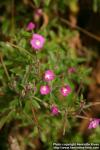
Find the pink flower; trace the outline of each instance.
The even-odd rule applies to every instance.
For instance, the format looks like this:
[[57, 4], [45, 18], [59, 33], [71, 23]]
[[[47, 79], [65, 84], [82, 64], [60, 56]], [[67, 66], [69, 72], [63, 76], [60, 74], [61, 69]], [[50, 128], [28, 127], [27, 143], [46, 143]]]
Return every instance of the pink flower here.
[[50, 87], [48, 85], [44, 85], [40, 87], [40, 92], [42, 95], [46, 95], [50, 93], [51, 91]]
[[61, 94], [64, 96], [67, 96], [70, 92], [71, 94], [71, 89], [69, 85], [67, 85], [63, 87], [60, 89]]
[[88, 127], [88, 129], [96, 128], [99, 124], [100, 123], [100, 119], [93, 119], [90, 123]]
[[45, 70], [44, 79], [46, 81], [50, 81], [54, 79], [55, 77], [55, 75], [53, 71], [51, 70], [47, 70], [46, 72]]
[[51, 107], [51, 113], [54, 115], [58, 115], [59, 111], [58, 107], [54, 105]]
[[38, 9], [35, 11], [35, 15], [40, 16], [42, 15], [42, 9]]
[[45, 38], [41, 35], [37, 34], [33, 34], [32, 38], [30, 42], [30, 43], [33, 49], [34, 48], [36, 50], [40, 50], [43, 46], [45, 42]]
[[29, 22], [29, 24], [28, 24], [26, 29], [28, 30], [26, 31], [30, 31], [34, 29], [35, 28], [35, 24], [33, 22]]
[[34, 13], [34, 19], [37, 23], [38, 22], [43, 14], [42, 9], [38, 8], [40, 9], [36, 9]]
[[73, 67], [69, 67], [71, 68], [68, 68], [68, 73], [71, 74], [69, 73], [73, 73], [77, 70]]

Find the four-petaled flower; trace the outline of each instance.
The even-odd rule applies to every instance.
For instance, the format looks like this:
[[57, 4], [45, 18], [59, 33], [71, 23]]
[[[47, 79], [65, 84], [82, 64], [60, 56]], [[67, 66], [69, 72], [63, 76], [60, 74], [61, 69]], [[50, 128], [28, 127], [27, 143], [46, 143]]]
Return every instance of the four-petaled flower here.
[[69, 85], [67, 85], [63, 87], [60, 89], [61, 94], [64, 96], [67, 96], [70, 92], [71, 94], [71, 89]]
[[99, 126], [100, 122], [100, 119], [96, 118], [98, 119], [92, 119], [94, 120], [90, 121], [88, 128], [88, 129], [97, 128], [95, 127]]
[[51, 109], [51, 113], [54, 115], [58, 115], [59, 111], [58, 107], [56, 105], [52, 105]]
[[40, 87], [40, 91], [41, 95], [46, 95], [50, 93], [51, 91], [50, 87], [47, 85], [43, 85]]
[[55, 75], [53, 71], [51, 70], [47, 70], [46, 72], [45, 70], [44, 79], [46, 81], [50, 81], [54, 79], [55, 77]]
[[45, 38], [41, 35], [37, 34], [33, 34], [32, 38], [30, 42], [30, 43], [33, 49], [34, 48], [35, 50], [39, 50], [43, 48], [41, 47], [43, 47], [45, 42]]
[[30, 31], [33, 30], [36, 26], [33, 22], [29, 22], [29, 24], [28, 24], [26, 29], [28, 30], [26, 31]]

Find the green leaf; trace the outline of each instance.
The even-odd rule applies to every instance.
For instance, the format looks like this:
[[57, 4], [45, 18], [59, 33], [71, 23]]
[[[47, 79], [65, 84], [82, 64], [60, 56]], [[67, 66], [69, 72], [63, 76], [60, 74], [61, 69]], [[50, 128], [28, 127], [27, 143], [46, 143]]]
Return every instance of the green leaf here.
[[19, 75], [22, 74], [23, 70], [20, 66], [18, 67], [16, 69], [16, 67], [12, 69], [10, 69], [11, 72], [17, 74], [15, 75]]
[[11, 109], [15, 109], [16, 107], [16, 105], [17, 107], [19, 103], [18, 99], [14, 99], [16, 100], [11, 101], [9, 105]]
[[93, 8], [94, 12], [97, 12], [98, 8], [98, 0], [93, 0]]
[[38, 8], [40, 4], [40, 0], [33, 0], [33, 1]]
[[26, 46], [26, 39], [21, 39], [19, 43], [19, 46], [25, 48]]
[[31, 100], [26, 100], [25, 103], [25, 107], [24, 108], [25, 112], [29, 112], [31, 110], [30, 101]]
[[7, 116], [3, 116], [0, 120], [0, 129], [5, 125], [3, 124], [10, 122], [13, 118], [14, 114], [14, 110], [13, 110], [9, 112]]
[[49, 5], [51, 1], [52, 0], [45, 0], [45, 5], [48, 6], [49, 6]]
[[41, 109], [40, 108], [40, 107], [39, 103], [35, 100], [33, 98], [32, 103], [35, 108]]
[[41, 136], [41, 140], [44, 142], [48, 141], [47, 140], [47, 136], [42, 132]]

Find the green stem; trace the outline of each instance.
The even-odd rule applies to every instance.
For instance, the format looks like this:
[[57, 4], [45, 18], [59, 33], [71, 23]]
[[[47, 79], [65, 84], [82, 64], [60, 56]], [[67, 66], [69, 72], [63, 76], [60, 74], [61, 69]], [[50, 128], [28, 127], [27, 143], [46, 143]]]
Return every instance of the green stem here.
[[92, 120], [92, 118], [87, 117], [79, 115], [74, 116], [77, 118], [78, 118], [90, 120]]
[[11, 24], [12, 28], [11, 29], [12, 35], [14, 35], [15, 27], [14, 12], [14, 0], [12, 0], [11, 5], [12, 12], [11, 13], [12, 17], [11, 18]]
[[10, 79], [10, 77], [5, 64], [3, 60], [3, 56], [1, 55], [0, 57], [1, 63], [4, 69], [4, 71], [8, 79], [9, 81]]
[[33, 96], [33, 98], [40, 102], [43, 102], [41, 99], [35, 96]]
[[64, 136], [66, 131], [66, 127], [67, 115], [67, 111], [65, 110], [64, 118], [63, 123], [63, 136]]
[[33, 107], [32, 106], [32, 101], [31, 104], [31, 109], [34, 121], [37, 127], [39, 135], [40, 138], [41, 136], [40, 127], [38, 123], [38, 119], [35, 113], [35, 111]]
[[42, 102], [44, 101], [35, 96], [33, 96], [33, 98], [40, 102], [47, 108], [48, 107], [48, 103], [44, 102]]
[[[95, 35], [92, 33], [76, 25], [75, 24], [75, 29], [80, 31], [90, 37], [100, 42], [100, 37]], [[60, 19], [61, 21], [66, 24], [70, 26], [71, 26], [71, 22], [65, 19], [61, 18]]]
[[32, 67], [32, 65], [29, 65], [27, 69], [26, 68], [26, 72], [23, 78], [23, 79], [22, 83], [26, 83], [29, 77], [30, 72]]
[[83, 107], [83, 109], [86, 109], [92, 106], [99, 105], [100, 105], [100, 102], [93, 102], [95, 103], [91, 103]]

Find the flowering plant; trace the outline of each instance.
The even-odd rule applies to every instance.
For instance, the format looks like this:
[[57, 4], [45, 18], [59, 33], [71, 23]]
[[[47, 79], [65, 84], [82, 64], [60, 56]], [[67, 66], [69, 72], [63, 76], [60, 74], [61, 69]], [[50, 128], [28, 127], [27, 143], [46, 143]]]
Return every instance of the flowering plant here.
[[[95, 103], [89, 103], [84, 96], [85, 90], [89, 82], [89, 78], [88, 77], [92, 69], [85, 65], [88, 59], [83, 56], [80, 56], [76, 53], [77, 49], [71, 47], [70, 40], [79, 33], [76, 31], [72, 31], [57, 20], [53, 19], [47, 25], [45, 11], [39, 9], [34, 11], [35, 16], [34, 19], [35, 23], [30, 22], [23, 25], [27, 28], [21, 27], [17, 27], [13, 34], [9, 31], [9, 27], [6, 26], [5, 31], [3, 24], [2, 26], [3, 34], [7, 33], [8, 39], [7, 37], [0, 42], [0, 129], [3, 129], [4, 125], [8, 125], [14, 129], [10, 131], [10, 140], [15, 130], [17, 130], [20, 134], [20, 129], [25, 129], [23, 137], [24, 141], [29, 141], [24, 144], [34, 149], [35, 145], [35, 142], [44, 144], [42, 148], [52, 149], [52, 142], [57, 141], [65, 142], [74, 141], [79, 137], [79, 142], [82, 141], [82, 137], [75, 132], [75, 138], [70, 134], [75, 128], [77, 131], [80, 124], [80, 119], [88, 120], [87, 125], [87, 130], [90, 132], [92, 128], [96, 128], [99, 127], [100, 120], [99, 117], [95, 119], [86, 115], [87, 110], [90, 110], [91, 106], [98, 105], [100, 104], [99, 102]], [[41, 18], [45, 20], [43, 25], [41, 25]], [[63, 138], [68, 135], [69, 139]], [[15, 136], [19, 139], [19, 134]], [[45, 2], [45, 6], [47, 7], [47, 2]], [[34, 137], [37, 139], [33, 142]], [[36, 1], [34, 3], [38, 5]]]

